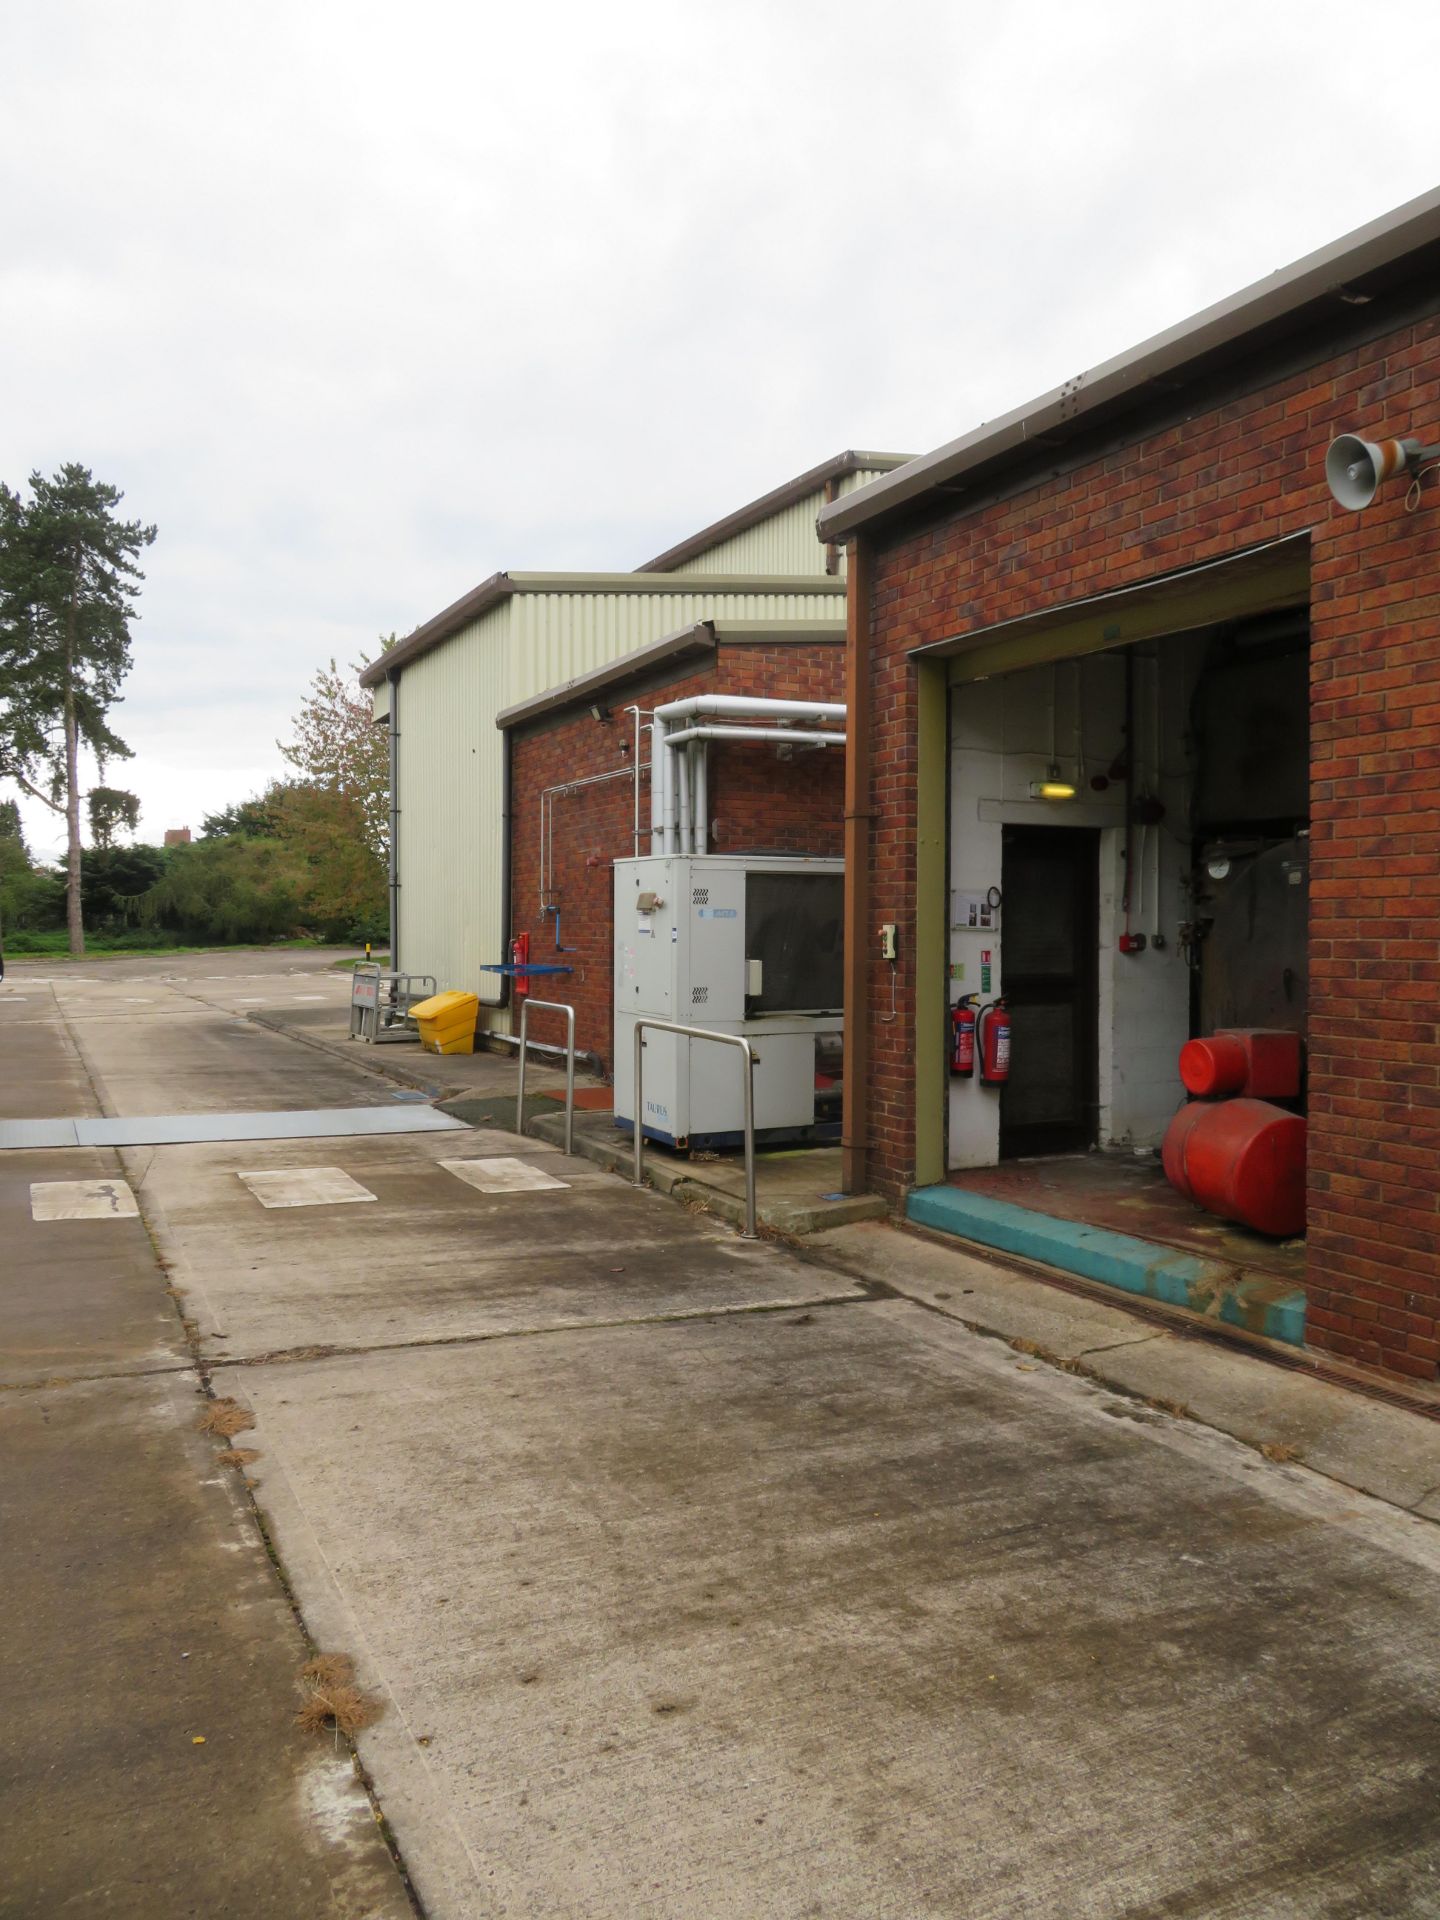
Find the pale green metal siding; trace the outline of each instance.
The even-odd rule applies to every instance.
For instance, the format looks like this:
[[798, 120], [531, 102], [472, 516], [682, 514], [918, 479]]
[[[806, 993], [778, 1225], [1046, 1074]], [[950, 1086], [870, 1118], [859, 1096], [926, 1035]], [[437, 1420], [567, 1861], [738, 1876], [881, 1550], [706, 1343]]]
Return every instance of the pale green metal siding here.
[[[804, 575], [824, 575], [826, 571], [826, 549], [817, 536], [816, 519], [826, 500], [822, 488], [672, 569], [677, 577], [732, 573], [758, 573]], [[864, 471], [844, 476], [838, 483], [837, 496], [844, 496], [880, 476], [877, 472]]]
[[[832, 620], [845, 603], [831, 581], [761, 592], [679, 585], [672, 592], [517, 591], [479, 619], [404, 668], [399, 681], [399, 794], [400, 966], [437, 975], [440, 986], [470, 989], [492, 1004], [500, 997], [499, 976], [482, 974], [481, 966], [502, 960], [503, 847], [501, 814], [505, 741], [494, 720], [501, 710], [700, 619]], [[498, 1014], [491, 1023], [505, 1031], [508, 1017]]]
[[440, 988], [463, 987], [495, 999], [498, 977], [480, 974], [480, 965], [501, 959], [499, 926], [501, 763], [493, 714], [501, 708], [511, 603], [506, 600], [450, 641], [415, 659], [400, 675], [398, 694], [399, 885], [400, 965], [407, 971], [434, 973]]

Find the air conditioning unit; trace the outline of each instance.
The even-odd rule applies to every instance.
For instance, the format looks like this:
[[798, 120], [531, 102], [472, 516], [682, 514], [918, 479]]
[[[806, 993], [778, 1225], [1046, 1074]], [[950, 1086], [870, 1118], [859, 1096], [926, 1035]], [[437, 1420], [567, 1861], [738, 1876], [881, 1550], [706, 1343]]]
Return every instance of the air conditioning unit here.
[[[634, 1129], [634, 1033], [637, 1020], [647, 1017], [748, 1037], [756, 1046], [755, 1119], [757, 1138], [771, 1141], [839, 1138], [843, 983], [843, 863], [840, 859], [716, 854], [653, 856], [617, 861], [614, 868], [615, 1115], [617, 1127]], [[643, 1084], [645, 1136], [673, 1148], [720, 1148], [743, 1139], [742, 1058], [739, 1050], [667, 1034], [646, 1035]]]

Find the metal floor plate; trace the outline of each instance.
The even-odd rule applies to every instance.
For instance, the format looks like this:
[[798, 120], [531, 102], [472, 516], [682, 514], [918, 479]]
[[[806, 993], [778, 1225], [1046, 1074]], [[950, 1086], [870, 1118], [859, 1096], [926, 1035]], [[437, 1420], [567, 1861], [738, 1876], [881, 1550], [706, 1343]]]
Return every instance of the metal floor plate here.
[[293, 1111], [275, 1111], [98, 1118], [35, 1119], [0, 1122], [0, 1151], [20, 1148], [115, 1147], [398, 1134], [465, 1129], [465, 1123], [428, 1106], [389, 1106]]

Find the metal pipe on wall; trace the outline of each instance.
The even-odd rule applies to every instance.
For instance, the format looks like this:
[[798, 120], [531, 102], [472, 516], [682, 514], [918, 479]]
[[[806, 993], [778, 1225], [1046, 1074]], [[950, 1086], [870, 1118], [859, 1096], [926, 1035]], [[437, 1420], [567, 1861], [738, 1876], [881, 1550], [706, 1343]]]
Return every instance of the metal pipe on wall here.
[[649, 730], [651, 746], [651, 834], [649, 851], [653, 855], [665, 852], [665, 812], [661, 761], [663, 757], [663, 723], [652, 719]]
[[399, 971], [399, 833], [400, 811], [398, 796], [398, 765], [399, 755], [398, 700], [399, 675], [393, 671], [386, 674], [389, 690], [388, 737], [389, 813], [388, 882], [390, 970]]
[[692, 825], [690, 809], [690, 763], [688, 745], [686, 749], [675, 754], [675, 768], [678, 790], [677, 804], [678, 808], [679, 840], [678, 852], [684, 857], [692, 852]]
[[843, 703], [774, 699], [759, 696], [695, 695], [675, 702], [661, 704], [654, 710], [656, 717], [666, 723], [695, 715], [730, 715], [760, 718], [807, 718], [843, 721], [847, 709]]
[[870, 794], [871, 702], [868, 648], [871, 582], [871, 563], [868, 542], [858, 536], [849, 543], [847, 560], [845, 702], [848, 735], [844, 827], [845, 883], [844, 940], [844, 1057], [842, 1075], [842, 1189], [850, 1194], [865, 1191], [868, 1177], [868, 1117], [865, 1106], [869, 1067], [870, 1033], [868, 991], [871, 944], [869, 933], [870, 895], [871, 798]]
[[705, 854], [708, 850], [708, 743], [703, 738], [695, 743], [694, 813], [695, 817], [695, 849], [698, 854]]

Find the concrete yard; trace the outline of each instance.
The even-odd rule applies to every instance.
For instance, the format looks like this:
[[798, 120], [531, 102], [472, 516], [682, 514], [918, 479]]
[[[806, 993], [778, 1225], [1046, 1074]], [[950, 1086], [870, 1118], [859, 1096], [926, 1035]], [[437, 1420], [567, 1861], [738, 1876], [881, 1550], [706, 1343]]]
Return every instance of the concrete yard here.
[[[1404, 1476], [1308, 1468], [1145, 1402], [1155, 1390], [1067, 1372], [1005, 1342], [1050, 1316], [1032, 1343], [1065, 1358], [1153, 1350], [1183, 1374], [1183, 1343], [1129, 1316], [871, 1223], [821, 1235], [810, 1252], [739, 1240], [724, 1225], [530, 1138], [482, 1128], [464, 1132], [0, 1153], [9, 1262], [1, 1290], [6, 1536], [24, 1543], [7, 1647], [7, 1827], [0, 1839], [0, 1913], [255, 1914], [693, 1920], [1355, 1920], [1440, 1913], [1440, 1531], [1422, 1512], [1432, 1422], [1384, 1407], [1386, 1449], [1418, 1436], [1399, 1505], [1375, 1496]], [[373, 1107], [388, 1095], [373, 1073], [242, 1019], [235, 979], [169, 981], [115, 962], [101, 984], [36, 989], [17, 966], [0, 992], [0, 1047], [23, 1046], [28, 1087], [5, 1080], [5, 1116]], [[267, 1539], [311, 1643], [350, 1654], [385, 1709], [357, 1746], [411, 1886], [393, 1865], [342, 1748], [294, 1730], [292, 1676], [304, 1646]], [[31, 1182], [122, 1179], [138, 1197], [137, 1218], [33, 1220]], [[204, 1385], [254, 1411], [248, 1486], [193, 1429]], [[1285, 1416], [1316, 1445], [1331, 1402], [1351, 1456], [1365, 1453], [1365, 1402], [1315, 1379]], [[1204, 1348], [1211, 1400], [1278, 1381], [1261, 1359]], [[344, 981], [280, 968], [258, 987], [327, 1008]], [[976, 1297], [1016, 1322], [997, 1340], [963, 1324]], [[189, 955], [168, 971], [215, 976], [240, 963]]]

